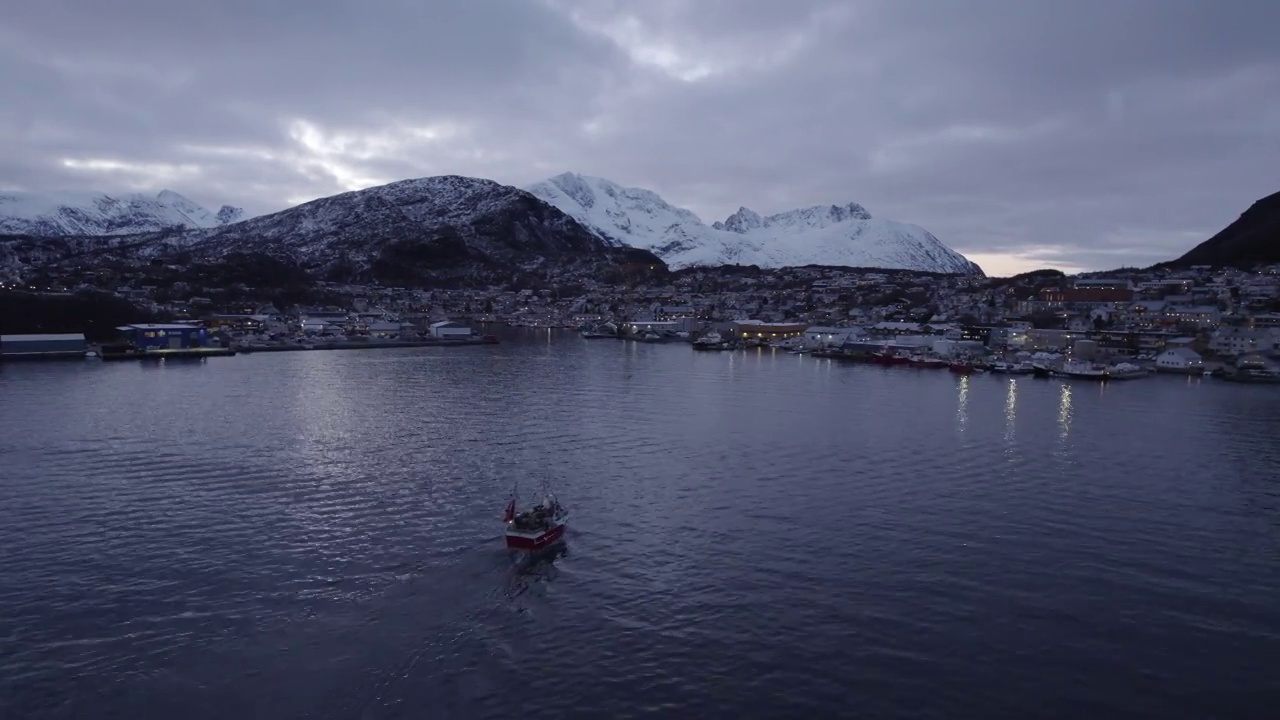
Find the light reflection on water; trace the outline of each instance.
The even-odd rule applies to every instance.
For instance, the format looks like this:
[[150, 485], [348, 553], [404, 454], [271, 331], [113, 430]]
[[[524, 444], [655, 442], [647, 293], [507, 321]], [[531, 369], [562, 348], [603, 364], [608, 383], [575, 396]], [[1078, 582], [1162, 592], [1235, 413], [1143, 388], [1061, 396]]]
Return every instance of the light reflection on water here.
[[1015, 378], [1011, 377], [1006, 380], [1007, 387], [1004, 406], [1005, 426], [1004, 440], [1005, 444], [1005, 454], [1007, 458], [1012, 458], [1016, 450], [1016, 435], [1017, 398], [1018, 385], [1019, 381]]
[[1064, 382], [1061, 387], [1059, 394], [1058, 413], [1058, 422], [1060, 429], [1059, 439], [1061, 447], [1064, 448], [1069, 439], [1071, 422], [1073, 413], [1072, 404], [1072, 385], [1068, 382]]
[[[593, 340], [542, 330], [487, 348], [243, 356], [159, 371], [128, 365], [0, 367], [0, 717], [333, 717], [956, 717], [1249, 717], [1280, 655], [1280, 392], [1155, 377], [1095, 392], [1088, 384], [845, 364], [769, 351], [702, 353], [680, 346]], [[549, 563], [519, 568], [500, 545], [498, 517], [513, 481], [530, 491], [545, 477], [572, 510], [566, 553]], [[529, 687], [554, 689], [527, 704]]]

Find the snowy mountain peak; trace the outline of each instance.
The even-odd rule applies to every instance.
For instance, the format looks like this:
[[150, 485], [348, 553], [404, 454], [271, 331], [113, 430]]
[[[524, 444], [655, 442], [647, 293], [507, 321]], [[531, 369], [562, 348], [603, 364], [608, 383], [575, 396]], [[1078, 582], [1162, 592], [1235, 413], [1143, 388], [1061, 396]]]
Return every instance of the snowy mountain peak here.
[[214, 228], [220, 224], [218, 216], [176, 192], [165, 190], [155, 195], [139, 194], [110, 195], [99, 192], [65, 192], [43, 193], [12, 192], [0, 193], [0, 234], [21, 234], [55, 236], [78, 235], [118, 235], [176, 229]]
[[215, 215], [218, 225], [227, 225], [242, 221], [245, 217], [244, 209], [228, 205], [223, 205]]
[[765, 226], [798, 226], [812, 228], [822, 228], [852, 220], [871, 220], [872, 216], [864, 207], [856, 203], [850, 203], [846, 205], [821, 205], [798, 209], [772, 215], [765, 219]]
[[611, 245], [628, 245], [650, 249], [653, 245], [638, 245], [627, 239], [641, 237], [655, 240], [673, 226], [688, 223], [702, 226], [701, 220], [689, 210], [672, 206], [655, 193], [647, 189], [623, 187], [606, 179], [571, 173], [564, 173], [524, 189], [564, 212]]
[[[522, 190], [486, 179], [457, 176], [441, 176], [412, 179], [316, 199], [275, 213], [223, 226], [184, 234], [182, 241], [197, 258], [225, 257], [229, 253], [265, 253], [284, 258], [324, 277], [375, 277], [394, 284], [413, 284], [428, 277], [469, 276], [498, 269], [584, 266], [610, 267], [637, 255], [634, 250], [609, 247], [598, 236], [555, 207]], [[641, 261], [658, 261], [651, 253]]]
[[552, 178], [547, 181], [585, 208], [591, 208], [595, 203], [595, 194], [590, 185], [583, 176], [566, 172]]
[[651, 250], [673, 268], [701, 265], [747, 264], [765, 267], [820, 265], [901, 269], [964, 274], [981, 274], [980, 268], [918, 226], [873, 217], [862, 205], [853, 202], [842, 205], [820, 205], [764, 216], [742, 206], [724, 221], [705, 226], [694, 212], [671, 205], [653, 191], [624, 187], [605, 179], [566, 172], [525, 189], [561, 210], [608, 242]]
[[712, 228], [738, 233], [745, 233], [763, 226], [764, 222], [760, 215], [745, 207], [740, 207], [735, 213], [731, 215], [722, 223], [718, 222], [713, 224]]
[[[186, 227], [209, 227], [218, 225], [217, 219], [211, 212], [178, 193], [166, 189], [157, 194], [154, 200], [162, 206], [170, 209], [189, 222], [178, 223]], [[140, 208], [149, 207], [146, 202], [138, 202], [144, 196], [135, 196], [129, 202], [137, 202]]]

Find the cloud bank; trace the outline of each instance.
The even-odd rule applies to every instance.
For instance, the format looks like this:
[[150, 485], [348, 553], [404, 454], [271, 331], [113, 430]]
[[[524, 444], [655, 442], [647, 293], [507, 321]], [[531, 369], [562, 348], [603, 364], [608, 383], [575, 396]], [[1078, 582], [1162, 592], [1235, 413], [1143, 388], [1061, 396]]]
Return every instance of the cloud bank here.
[[713, 221], [745, 205], [765, 214], [809, 204], [857, 201], [879, 215], [922, 225], [996, 275], [1050, 265], [1070, 270], [1142, 265], [1174, 257], [1230, 222], [1255, 199], [1280, 189], [1280, 48], [1271, 30], [1280, 25], [1280, 5], [1254, 0], [1082, 0], [1070, 3], [935, 0], [848, 2], [737, 0], [458, 0], [450, 1], [232, 0], [200, 6], [150, 0], [15, 3], [0, 28], [0, 76], [10, 94], [0, 111], [7, 152], [0, 156], [0, 189], [176, 190], [206, 205], [235, 204], [257, 214], [333, 193], [416, 176], [463, 173], [523, 185], [569, 169], [649, 188]]

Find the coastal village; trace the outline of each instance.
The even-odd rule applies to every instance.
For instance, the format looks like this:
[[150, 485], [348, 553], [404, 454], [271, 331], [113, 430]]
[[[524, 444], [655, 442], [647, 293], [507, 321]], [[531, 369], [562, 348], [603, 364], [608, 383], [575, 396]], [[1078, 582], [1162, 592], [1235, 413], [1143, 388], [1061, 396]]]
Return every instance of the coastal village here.
[[[764, 345], [834, 357], [967, 368], [1031, 372], [1034, 366], [1117, 377], [1154, 371], [1200, 374], [1213, 372], [1261, 381], [1276, 380], [1276, 360], [1280, 358], [1280, 264], [1241, 270], [1200, 266], [1067, 276], [1048, 270], [1002, 279], [952, 275], [814, 267], [763, 270], [752, 267], [693, 268], [675, 273], [638, 273], [608, 285], [585, 278], [552, 287], [427, 289], [320, 283], [324, 303], [254, 302], [252, 288], [237, 288], [235, 293], [123, 283], [107, 290], [163, 322], [120, 324], [118, 337], [95, 344], [78, 334], [7, 335], [0, 339], [0, 359], [114, 348], [119, 352], [182, 350], [208, 353], [495, 342], [494, 325], [579, 330], [587, 338], [617, 337], [642, 342], [686, 342], [699, 349], [729, 349]], [[68, 295], [93, 286], [0, 287], [40, 295]]]

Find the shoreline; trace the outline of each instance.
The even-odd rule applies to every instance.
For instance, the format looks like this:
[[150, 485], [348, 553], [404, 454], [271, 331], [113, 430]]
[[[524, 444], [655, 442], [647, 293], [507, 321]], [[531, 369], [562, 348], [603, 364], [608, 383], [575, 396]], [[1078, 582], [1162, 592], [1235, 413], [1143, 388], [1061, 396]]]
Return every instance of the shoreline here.
[[491, 336], [461, 339], [434, 339], [415, 341], [343, 342], [323, 342], [300, 344], [241, 345], [189, 348], [159, 349], [147, 351], [104, 351], [103, 345], [88, 345], [85, 351], [29, 353], [0, 356], [0, 364], [7, 362], [60, 362], [97, 360], [109, 362], [129, 361], [196, 360], [212, 357], [230, 357], [240, 354], [334, 350], [361, 350], [429, 347], [454, 347], [496, 345], [500, 342]]
[[276, 345], [237, 345], [231, 346], [237, 354], [249, 354], [269, 352], [285, 352], [331, 350], [348, 350], [435, 347], [477, 346], [498, 344], [498, 340], [487, 340], [482, 338], [468, 339], [454, 340], [390, 341], [368, 342], [332, 342], [284, 344]]

